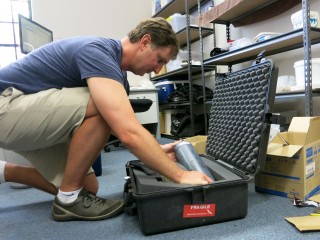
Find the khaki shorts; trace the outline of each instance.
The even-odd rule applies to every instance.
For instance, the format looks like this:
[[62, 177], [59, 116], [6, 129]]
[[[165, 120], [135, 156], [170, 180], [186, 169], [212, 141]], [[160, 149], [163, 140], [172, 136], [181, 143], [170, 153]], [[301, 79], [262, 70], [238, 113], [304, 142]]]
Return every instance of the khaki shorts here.
[[[72, 133], [80, 126], [84, 119], [90, 95], [88, 88], [85, 87], [81, 88], [50, 89], [33, 94], [24, 95], [21, 91], [10, 87], [0, 94], [0, 148], [11, 150], [21, 155], [31, 162], [34, 167], [50, 182], [57, 186], [60, 186], [66, 163], [68, 148]], [[91, 168], [88, 172], [94, 172]]]

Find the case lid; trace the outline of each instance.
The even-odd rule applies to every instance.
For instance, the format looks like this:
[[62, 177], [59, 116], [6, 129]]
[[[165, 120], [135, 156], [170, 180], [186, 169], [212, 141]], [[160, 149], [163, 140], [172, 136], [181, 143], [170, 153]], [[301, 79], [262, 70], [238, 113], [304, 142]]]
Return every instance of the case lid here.
[[276, 87], [277, 81], [278, 69], [274, 67], [270, 60], [267, 60], [242, 70], [228, 74], [217, 79], [213, 95], [212, 105], [210, 115], [208, 137], [206, 148], [206, 153], [215, 159], [227, 164], [246, 174], [253, 175], [257, 173], [265, 161], [268, 143], [270, 128], [270, 118], [275, 96]]

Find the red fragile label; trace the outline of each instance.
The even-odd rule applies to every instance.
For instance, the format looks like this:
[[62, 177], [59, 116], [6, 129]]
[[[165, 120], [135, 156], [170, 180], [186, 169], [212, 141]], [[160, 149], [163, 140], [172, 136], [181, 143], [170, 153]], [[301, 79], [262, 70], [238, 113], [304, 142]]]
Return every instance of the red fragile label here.
[[215, 204], [194, 204], [190, 205], [184, 205], [183, 218], [189, 218], [206, 217], [211, 217], [215, 216]]

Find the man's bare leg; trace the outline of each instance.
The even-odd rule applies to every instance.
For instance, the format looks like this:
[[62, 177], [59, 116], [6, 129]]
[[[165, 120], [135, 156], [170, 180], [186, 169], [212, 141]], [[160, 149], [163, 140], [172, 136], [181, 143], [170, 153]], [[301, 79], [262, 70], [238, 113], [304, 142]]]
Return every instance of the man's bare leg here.
[[101, 151], [106, 142], [110, 136], [111, 130], [99, 113], [91, 98], [90, 98], [88, 103], [85, 120], [83, 122], [80, 127], [76, 130], [71, 139], [68, 154], [67, 162], [65, 172], [60, 188], [60, 190], [65, 192], [72, 191], [79, 189], [84, 186], [84, 178], [88, 170], [92, 165]]
[[52, 215], [54, 219], [58, 221], [80, 220], [100, 220], [110, 218], [116, 216], [123, 211], [124, 205], [124, 201], [119, 199], [103, 199], [93, 194], [82, 189], [84, 186], [84, 177], [88, 170], [95, 160], [109, 137], [111, 132], [110, 128], [100, 115], [97, 110], [91, 99], [90, 98], [87, 110], [86, 117], [82, 124], [76, 131], [72, 137], [69, 147], [67, 163], [61, 185], [52, 207]]
[[6, 163], [5, 168], [4, 174], [6, 183], [7, 182], [12, 182], [19, 183], [34, 187], [36, 188], [55, 195], [57, 194], [57, 188], [52, 184], [45, 179], [34, 167], [26, 166], [19, 165], [11, 163]]
[[[24, 166], [16, 164], [10, 163], [6, 163], [4, 173], [6, 183], [7, 182], [12, 182], [24, 184], [41, 190], [51, 194], [56, 195], [58, 190], [55, 186], [44, 178], [34, 167], [28, 166]], [[91, 191], [89, 192], [97, 193], [98, 189], [98, 181], [94, 173], [87, 174], [84, 179], [83, 186], [86, 190]]]
[[[66, 191], [78, 189], [82, 187], [91, 192], [97, 193], [98, 189], [98, 182], [95, 173], [87, 174], [88, 169], [90, 168], [106, 142], [110, 135], [110, 129], [100, 116], [91, 99], [90, 99], [88, 103], [85, 119], [83, 123], [74, 134], [72, 138], [69, 150], [66, 171], [67, 175], [72, 177], [64, 177], [66, 187], [63, 186], [60, 188]], [[6, 163], [4, 173], [6, 182], [13, 182], [20, 183], [31, 186], [49, 193], [56, 195], [58, 191], [56, 187], [45, 179], [34, 167], [24, 166], [10, 163]], [[69, 161], [69, 159], [75, 159], [74, 160]]]

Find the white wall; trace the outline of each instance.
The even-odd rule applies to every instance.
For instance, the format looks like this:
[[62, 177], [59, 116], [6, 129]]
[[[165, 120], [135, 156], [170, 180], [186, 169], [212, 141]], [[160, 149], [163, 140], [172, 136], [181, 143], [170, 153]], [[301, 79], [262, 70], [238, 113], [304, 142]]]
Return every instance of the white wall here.
[[[32, 0], [33, 19], [37, 22], [53, 31], [54, 39], [58, 39], [82, 35], [90, 35], [121, 39], [142, 20], [151, 16], [151, 0], [112, 0], [94, 0], [90, 1], [86, 0]], [[141, 77], [128, 73], [128, 78], [131, 84], [135, 84]], [[148, 76], [143, 77], [148, 79]]]

